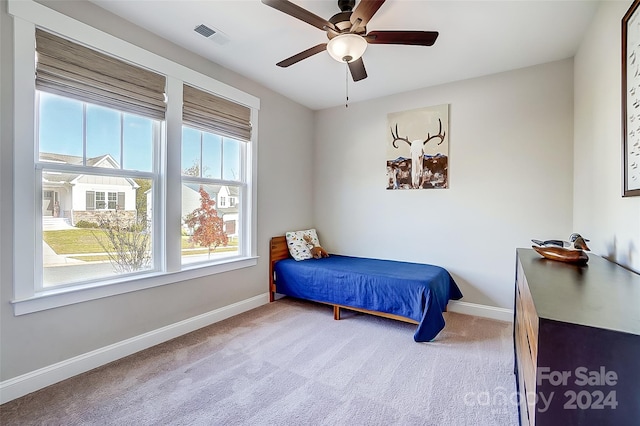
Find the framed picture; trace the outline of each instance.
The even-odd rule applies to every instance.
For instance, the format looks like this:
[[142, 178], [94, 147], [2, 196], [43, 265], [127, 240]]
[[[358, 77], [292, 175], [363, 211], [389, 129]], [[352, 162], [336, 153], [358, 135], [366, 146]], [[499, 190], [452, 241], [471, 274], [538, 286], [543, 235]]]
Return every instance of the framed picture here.
[[635, 0], [622, 19], [622, 96], [623, 126], [623, 197], [634, 196], [640, 196], [640, 13], [638, 9], [640, 0]]
[[434, 106], [388, 114], [387, 152], [386, 159], [387, 180], [385, 188], [391, 190], [406, 189], [425, 189], [448, 188], [449, 184], [448, 173], [449, 137], [448, 104]]

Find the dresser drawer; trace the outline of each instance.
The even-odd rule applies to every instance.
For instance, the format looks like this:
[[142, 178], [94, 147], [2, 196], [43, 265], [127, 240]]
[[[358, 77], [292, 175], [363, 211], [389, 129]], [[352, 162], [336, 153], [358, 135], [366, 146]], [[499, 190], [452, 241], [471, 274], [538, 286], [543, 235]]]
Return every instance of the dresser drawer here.
[[521, 300], [523, 315], [523, 322], [528, 337], [531, 355], [535, 365], [537, 359], [538, 351], [538, 342], [539, 320], [531, 294], [524, 273], [520, 264], [518, 264], [517, 281], [517, 290], [519, 293], [519, 297]]
[[535, 398], [532, 396], [528, 398], [527, 396], [536, 394], [537, 337], [538, 325], [538, 318], [535, 312], [533, 303], [523, 275], [520, 273], [517, 279], [515, 303], [515, 337], [516, 353], [518, 365], [518, 374], [520, 379], [521, 419], [521, 424], [535, 424]]

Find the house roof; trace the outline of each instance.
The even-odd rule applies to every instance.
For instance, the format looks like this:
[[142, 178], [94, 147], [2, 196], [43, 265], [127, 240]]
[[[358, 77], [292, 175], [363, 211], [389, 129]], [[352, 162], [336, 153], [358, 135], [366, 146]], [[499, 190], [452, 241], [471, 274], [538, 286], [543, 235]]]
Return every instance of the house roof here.
[[[224, 185], [206, 185], [205, 189], [210, 196], [214, 199], [217, 199], [216, 195], [220, 192]], [[224, 214], [238, 213], [239, 209], [236, 205], [229, 207], [219, 207], [216, 201], [215, 209]], [[239, 197], [239, 188], [231, 186], [225, 186], [230, 196]], [[183, 186], [195, 192], [199, 192], [200, 184], [194, 183], [187, 183]]]
[[[78, 156], [44, 152], [40, 152], [39, 159], [43, 162], [58, 163], [76, 165], [82, 165], [83, 156]], [[90, 167], [97, 167], [102, 162], [106, 161], [112, 164], [116, 168], [120, 167], [117, 161], [109, 154], [105, 154], [100, 156], [92, 157], [87, 158], [86, 165]]]
[[[50, 163], [76, 165], [82, 165], [83, 157], [79, 156], [61, 154], [53, 153], [41, 152], [39, 156], [40, 161], [46, 163]], [[70, 173], [48, 172], [46, 170], [43, 174], [43, 182], [47, 183], [57, 184], [72, 183], [77, 181], [85, 174]], [[86, 159], [86, 166], [100, 168], [106, 165], [110, 166], [104, 168], [110, 168], [119, 169], [120, 167], [117, 161], [109, 154], [105, 154], [100, 156], [92, 157]], [[136, 189], [139, 185], [133, 179], [125, 178]]]

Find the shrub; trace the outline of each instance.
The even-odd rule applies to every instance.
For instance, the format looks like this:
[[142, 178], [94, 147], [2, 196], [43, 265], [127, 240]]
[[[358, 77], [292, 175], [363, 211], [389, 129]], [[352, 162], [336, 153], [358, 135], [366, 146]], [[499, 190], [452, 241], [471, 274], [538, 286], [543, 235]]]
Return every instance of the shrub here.
[[98, 224], [94, 222], [90, 222], [85, 220], [80, 220], [74, 225], [78, 228], [99, 228], [99, 226]]
[[101, 217], [99, 227], [103, 230], [110, 244], [104, 243], [102, 239], [94, 235], [100, 245], [107, 254], [116, 271], [121, 272], [132, 272], [148, 268], [151, 263], [150, 240], [150, 235], [143, 224], [147, 222], [143, 215], [138, 216], [137, 220], [131, 220], [120, 212], [114, 211], [106, 214]]

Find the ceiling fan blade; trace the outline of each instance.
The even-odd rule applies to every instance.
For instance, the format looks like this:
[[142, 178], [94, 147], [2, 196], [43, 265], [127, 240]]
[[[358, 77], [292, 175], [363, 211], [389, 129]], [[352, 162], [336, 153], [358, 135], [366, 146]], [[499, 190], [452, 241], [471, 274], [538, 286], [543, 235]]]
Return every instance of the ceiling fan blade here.
[[354, 82], [356, 82], [367, 78], [367, 74], [362, 58], [356, 60], [348, 63], [348, 66]]
[[311, 25], [323, 30], [327, 27], [335, 31], [337, 30], [334, 25], [326, 20], [291, 2], [286, 0], [262, 0], [262, 3], [273, 8], [298, 19]]
[[411, 45], [430, 46], [434, 44], [439, 34], [438, 32], [430, 31], [370, 31], [365, 37], [365, 38], [369, 44], [390, 44]]
[[327, 43], [322, 43], [290, 57], [276, 64], [277, 66], [282, 67], [287, 67], [316, 54], [326, 50]]
[[[366, 26], [369, 21], [378, 10], [385, 2], [385, 0], [361, 0], [352, 13], [350, 19], [351, 23], [353, 24], [352, 31], [358, 27], [362, 27]], [[356, 22], [361, 21], [358, 23]]]

